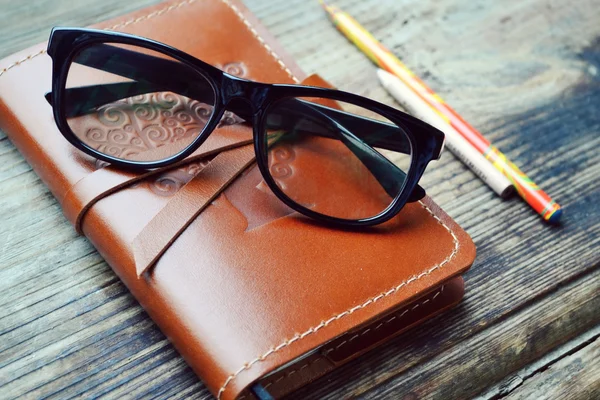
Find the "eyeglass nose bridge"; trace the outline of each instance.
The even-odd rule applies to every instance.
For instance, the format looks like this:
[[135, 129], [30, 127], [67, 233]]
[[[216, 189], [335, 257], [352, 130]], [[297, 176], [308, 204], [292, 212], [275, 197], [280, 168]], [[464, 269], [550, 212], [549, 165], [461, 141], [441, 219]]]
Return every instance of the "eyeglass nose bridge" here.
[[267, 85], [251, 81], [228, 74], [224, 72], [221, 87], [221, 101], [223, 108], [231, 112], [248, 121], [251, 121], [253, 117], [261, 108], [265, 100], [268, 89]]

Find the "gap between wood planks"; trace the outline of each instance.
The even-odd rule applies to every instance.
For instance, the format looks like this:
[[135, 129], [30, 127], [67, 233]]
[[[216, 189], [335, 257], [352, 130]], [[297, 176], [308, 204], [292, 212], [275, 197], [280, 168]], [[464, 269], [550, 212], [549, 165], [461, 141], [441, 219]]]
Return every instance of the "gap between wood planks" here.
[[537, 361], [532, 363], [516, 373], [512, 375], [493, 387], [483, 395], [477, 397], [477, 400], [500, 400], [512, 394], [519, 388], [530, 381], [536, 375], [544, 372], [560, 361], [592, 345], [600, 336], [600, 324], [587, 332], [559, 347]]
[[[591, 337], [587, 333], [600, 322], [595, 310], [600, 299], [597, 295], [597, 281], [600, 277], [600, 264], [596, 264], [567, 282], [557, 282], [552, 289], [539, 294], [526, 304], [482, 329], [476, 329], [458, 344], [452, 343], [416, 365], [401, 365], [412, 362], [403, 357], [405, 341], [408, 346], [420, 345], [402, 336], [389, 345], [364, 356], [361, 361], [353, 362], [347, 367], [342, 367], [327, 379], [321, 379], [292, 395], [290, 399], [300, 399], [310, 396], [326, 398], [333, 398], [332, 393], [338, 397], [381, 398], [473, 398], [483, 393], [494, 394], [488, 387], [499, 387], [517, 372], [525, 376], [524, 370], [540, 371], [539, 363], [550, 365], [552, 359], [560, 361], [558, 357], [577, 345], [574, 341], [570, 347], [559, 347], [580, 335], [587, 335], [583, 342]], [[371, 379], [363, 380], [361, 375], [380, 364], [381, 358], [376, 355], [387, 347], [393, 347], [401, 352], [386, 368], [391, 368], [389, 372], [375, 381]], [[342, 376], [348, 378], [358, 378], [355, 382], [332, 392], [330, 385]], [[447, 366], [458, 366], [464, 372], [457, 375], [455, 369]], [[545, 354], [555, 354], [547, 359]]]

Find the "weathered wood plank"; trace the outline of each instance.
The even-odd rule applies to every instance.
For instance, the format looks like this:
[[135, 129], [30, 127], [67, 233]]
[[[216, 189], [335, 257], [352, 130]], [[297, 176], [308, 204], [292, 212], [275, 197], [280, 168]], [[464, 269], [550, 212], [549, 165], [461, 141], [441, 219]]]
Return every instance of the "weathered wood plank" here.
[[[564, 206], [567, 214], [561, 227], [548, 227], [518, 199], [501, 201], [449, 154], [430, 166], [422, 182], [430, 195], [472, 235], [478, 247], [478, 260], [467, 276], [467, 297], [460, 307], [383, 346], [291, 397], [295, 398], [338, 398], [355, 394], [370, 398], [414, 392], [424, 397], [464, 398], [478, 393], [598, 323], [598, 277], [600, 250], [600, 115], [596, 112], [600, 99], [600, 26], [600, 5], [597, 0], [570, 2], [536, 0], [499, 2], [446, 0], [430, 3], [415, 0], [377, 1], [337, 1], [397, 53], [457, 110], [478, 127]], [[62, 215], [59, 206], [4, 134], [0, 133], [0, 352], [0, 398], [143, 397], [207, 398], [211, 396], [87, 241], [77, 236]], [[318, 72], [340, 88], [395, 104], [376, 82], [374, 66], [331, 27], [316, 2], [247, 0], [247, 4], [277, 37], [307, 73]], [[157, 2], [153, 0], [134, 0], [129, 2], [44, 0], [35, 3], [0, 0], [0, 58], [47, 38], [51, 25], [85, 25]], [[485, 361], [474, 375], [473, 360]], [[469, 378], [464, 388], [454, 383]]]
[[507, 400], [544, 399], [595, 399], [600, 398], [600, 341], [598, 337], [594, 342], [573, 354], [566, 357], [539, 374], [526, 381], [524, 385], [518, 388], [506, 398]]
[[[538, 374], [542, 373], [565, 358], [580, 351], [588, 346], [600, 337], [600, 325], [597, 326], [561, 346], [556, 348], [539, 359], [520, 370], [508, 376], [496, 385], [493, 386], [476, 398], [478, 400], [497, 400], [505, 397], [523, 385]], [[592, 364], [591, 368], [595, 368]]]
[[[366, 399], [385, 398], [451, 398], [462, 399], [474, 397], [487, 387], [490, 382], [495, 382], [522, 365], [534, 361], [539, 357], [570, 338], [585, 332], [598, 323], [597, 311], [600, 307], [600, 269], [593, 273], [559, 288], [553, 296], [542, 296], [522, 310], [458, 343], [444, 343], [447, 335], [436, 335], [436, 324], [444, 324], [444, 317], [431, 324], [429, 329], [417, 337], [409, 333], [394, 341], [395, 346], [385, 356], [373, 354], [354, 364], [346, 366], [334, 373], [335, 377], [343, 377], [351, 381], [343, 391], [330, 392], [331, 383], [323, 382], [296, 394], [294, 398], [301, 399], [306, 394], [311, 393], [317, 397], [333, 399], [342, 396], [359, 396]], [[427, 362], [415, 363], [413, 353], [420, 352], [431, 353], [432, 346], [445, 349]], [[588, 279], [592, 281], [591, 286], [583, 283]], [[372, 379], [378, 383], [374, 388]]]
[[20, 1], [0, 0], [0, 37], [0, 57], [4, 57], [30, 46], [47, 40], [51, 28], [55, 26], [87, 26], [108, 19], [160, 2], [160, 0], [138, 0], [119, 3], [115, 0], [101, 1], [74, 1], [52, 0]]

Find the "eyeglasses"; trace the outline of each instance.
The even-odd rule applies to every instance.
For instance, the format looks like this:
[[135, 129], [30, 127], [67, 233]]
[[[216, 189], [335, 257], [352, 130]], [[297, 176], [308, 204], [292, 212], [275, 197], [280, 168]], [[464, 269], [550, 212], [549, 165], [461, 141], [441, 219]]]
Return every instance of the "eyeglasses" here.
[[267, 185], [278, 198], [294, 210], [321, 221], [352, 226], [366, 226], [381, 223], [395, 216], [406, 203], [421, 199], [426, 193], [418, 184], [427, 164], [441, 155], [444, 139], [443, 133], [412, 116], [364, 97], [340, 91], [308, 86], [260, 83], [233, 76], [170, 46], [147, 39], [125, 34], [86, 29], [54, 28], [49, 41], [48, 53], [53, 59], [52, 92], [45, 95], [52, 106], [57, 126], [67, 140], [80, 150], [98, 159], [127, 168], [149, 169], [168, 166], [187, 157], [202, 145], [209, 135], [223, 124], [224, 115], [233, 123], [252, 125], [256, 162]]

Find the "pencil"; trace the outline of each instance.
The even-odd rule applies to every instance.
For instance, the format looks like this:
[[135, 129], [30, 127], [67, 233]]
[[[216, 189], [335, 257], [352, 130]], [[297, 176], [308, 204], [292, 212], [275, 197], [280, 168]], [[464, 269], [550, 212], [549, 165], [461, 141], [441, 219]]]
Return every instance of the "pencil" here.
[[458, 158], [466, 165], [497, 194], [503, 198], [507, 198], [513, 191], [513, 187], [510, 181], [490, 163], [478, 151], [438, 114], [413, 91], [397, 77], [381, 69], [377, 69], [378, 77], [381, 83], [388, 92], [409, 112], [416, 117], [426, 122], [440, 130], [446, 135], [446, 145], [454, 155]]
[[558, 222], [562, 214], [561, 206], [556, 203], [502, 153], [461, 117], [386, 48], [380, 43], [355, 20], [348, 14], [335, 7], [320, 1], [335, 26], [352, 42], [372, 60], [376, 65], [399, 78], [412, 90], [416, 93], [481, 154], [514, 185], [518, 193], [543, 219], [552, 223]]

